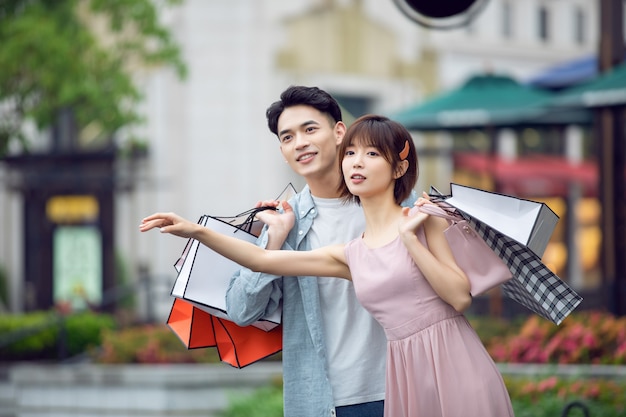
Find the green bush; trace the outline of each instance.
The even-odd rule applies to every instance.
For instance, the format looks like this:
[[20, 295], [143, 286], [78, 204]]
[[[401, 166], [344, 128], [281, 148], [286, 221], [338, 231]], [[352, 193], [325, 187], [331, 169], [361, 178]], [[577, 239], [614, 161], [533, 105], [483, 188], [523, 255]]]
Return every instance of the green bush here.
[[220, 417], [283, 417], [283, 409], [282, 386], [275, 384], [257, 390], [248, 396], [232, 398], [227, 409], [220, 413]]
[[94, 362], [109, 364], [132, 363], [150, 364], [171, 363], [216, 363], [220, 361], [216, 349], [212, 348], [192, 349], [187, 349], [172, 331], [165, 325], [143, 325], [115, 331], [110, 329], [103, 333], [101, 349], [94, 353], [93, 358]]
[[[579, 402], [588, 408], [590, 416], [614, 417], [626, 417], [626, 410], [624, 400], [624, 394], [626, 390], [626, 382], [593, 378], [585, 379], [559, 378], [552, 376], [545, 378], [531, 378], [505, 377], [505, 382], [512, 400], [516, 417], [549, 417], [560, 416], [565, 405], [574, 402]], [[569, 416], [583, 416], [579, 408], [573, 408]]]
[[116, 323], [115, 319], [112, 315], [87, 312], [67, 316], [65, 323], [65, 330], [67, 337], [67, 346], [68, 354], [72, 356], [77, 355], [98, 347], [102, 342], [103, 332], [112, 330], [116, 328]]
[[[164, 324], [150, 325], [135, 326], [119, 330], [108, 330], [103, 333], [101, 349], [93, 354], [93, 362], [110, 364], [123, 363], [157, 364], [164, 363], [219, 363], [220, 359], [216, 348], [211, 347], [207, 348], [187, 349], [180, 339]], [[278, 353], [262, 360], [280, 360], [282, 354]]]
[[48, 312], [41, 311], [23, 314], [6, 314], [0, 316], [0, 362], [31, 360], [53, 360], [58, 359], [60, 346], [64, 346], [67, 356], [77, 355], [97, 346], [101, 343], [101, 334], [103, 329], [112, 329], [116, 325], [113, 317], [108, 315], [85, 312], [67, 316], [60, 315], [56, 312]]

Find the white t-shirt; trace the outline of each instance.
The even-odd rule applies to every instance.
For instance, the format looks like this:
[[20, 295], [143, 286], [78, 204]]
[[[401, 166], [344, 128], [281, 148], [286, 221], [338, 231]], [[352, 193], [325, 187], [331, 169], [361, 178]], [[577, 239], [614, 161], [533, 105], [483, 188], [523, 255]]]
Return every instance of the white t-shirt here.
[[[350, 405], [384, 399], [385, 381], [386, 339], [382, 328], [361, 305], [356, 298], [352, 282], [343, 279], [320, 277], [318, 281], [326, 344], [329, 375], [336, 406]], [[345, 204], [341, 199], [325, 199], [313, 197], [318, 213], [310, 232], [310, 240], [313, 248], [346, 242], [362, 234], [365, 228], [365, 223], [362, 208], [355, 204]]]

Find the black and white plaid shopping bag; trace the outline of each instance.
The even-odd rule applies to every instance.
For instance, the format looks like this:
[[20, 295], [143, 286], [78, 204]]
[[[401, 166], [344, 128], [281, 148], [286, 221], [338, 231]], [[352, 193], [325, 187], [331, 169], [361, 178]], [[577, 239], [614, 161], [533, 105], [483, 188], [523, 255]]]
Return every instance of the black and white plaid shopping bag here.
[[496, 229], [460, 210], [451, 205], [447, 200], [449, 196], [444, 195], [435, 188], [431, 187], [430, 197], [433, 202], [446, 210], [462, 217], [474, 228], [476, 232], [499, 257], [505, 262], [512, 274], [512, 279], [500, 285], [504, 296], [510, 298], [534, 312], [558, 325], [582, 302], [582, 298], [543, 263], [538, 255], [529, 247], [496, 230]]
[[514, 278], [500, 285], [503, 295], [516, 301], [534, 312], [558, 325], [581, 303], [583, 297], [579, 295], [547, 267], [535, 253], [527, 247], [490, 227], [484, 223], [462, 213], [469, 223], [473, 226], [477, 233], [507, 265]]

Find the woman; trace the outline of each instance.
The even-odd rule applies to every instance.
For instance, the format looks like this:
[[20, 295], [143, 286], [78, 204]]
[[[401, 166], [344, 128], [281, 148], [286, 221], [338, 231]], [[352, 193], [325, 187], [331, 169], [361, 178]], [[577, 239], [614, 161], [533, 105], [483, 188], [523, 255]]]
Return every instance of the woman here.
[[[308, 274], [352, 280], [359, 300], [384, 328], [388, 340], [385, 415], [389, 417], [487, 417], [513, 416], [510, 400], [499, 371], [478, 337], [462, 313], [471, 304], [470, 285], [465, 275], [456, 264], [443, 232], [449, 226], [446, 220], [402, 207], [401, 203], [414, 187], [418, 177], [417, 155], [409, 132], [399, 124], [381, 116], [367, 115], [356, 120], [346, 133], [339, 154], [343, 156], [341, 169], [344, 180], [340, 187], [343, 198], [361, 203], [367, 221], [363, 235], [345, 245], [329, 246], [306, 252], [288, 251], [266, 251], [254, 245], [211, 231], [172, 213], [157, 213], [145, 218], [140, 227], [141, 232], [157, 227], [163, 232], [186, 238], [194, 238], [230, 259], [253, 270], [287, 276]], [[283, 240], [293, 223], [291, 207], [283, 203], [286, 228], [270, 226], [270, 239]], [[427, 204], [427, 199], [420, 199], [418, 205]]]

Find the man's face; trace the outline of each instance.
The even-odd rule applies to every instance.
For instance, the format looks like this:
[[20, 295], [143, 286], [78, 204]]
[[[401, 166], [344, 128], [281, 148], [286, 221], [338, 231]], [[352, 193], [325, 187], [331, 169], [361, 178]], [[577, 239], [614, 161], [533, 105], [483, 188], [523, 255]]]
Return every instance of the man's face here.
[[280, 148], [283, 156], [294, 172], [308, 179], [338, 175], [338, 169], [336, 164], [338, 147], [345, 132], [345, 126], [341, 121], [333, 125], [327, 116], [312, 107], [304, 105], [299, 105], [286, 108], [278, 119], [278, 136], [280, 143]]

